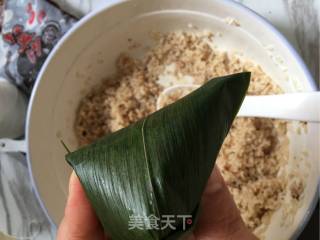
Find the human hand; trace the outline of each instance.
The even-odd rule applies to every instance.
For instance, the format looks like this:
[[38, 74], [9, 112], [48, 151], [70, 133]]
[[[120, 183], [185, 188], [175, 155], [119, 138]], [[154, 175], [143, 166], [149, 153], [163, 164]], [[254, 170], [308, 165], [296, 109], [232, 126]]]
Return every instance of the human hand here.
[[86, 197], [85, 193], [79, 180], [75, 173], [73, 172], [70, 178], [69, 185], [69, 194], [65, 210], [65, 214], [63, 219], [59, 227], [57, 236], [57, 240], [107, 240], [107, 237], [105, 237], [103, 229], [94, 212], [94, 211]]
[[208, 181], [202, 197], [199, 219], [192, 234], [186, 239], [188, 240], [258, 240], [246, 227], [240, 215], [240, 213], [223, 179], [217, 166], [216, 165]]
[[[202, 198], [200, 216], [193, 232], [188, 236], [187, 240], [239, 240], [254, 240], [258, 239], [245, 227], [238, 210], [226, 185], [217, 167], [216, 166], [209, 179]], [[107, 240], [102, 228], [87, 198], [79, 180], [75, 173], [72, 173], [69, 186], [69, 195], [65, 211], [65, 216], [59, 228], [57, 240]]]

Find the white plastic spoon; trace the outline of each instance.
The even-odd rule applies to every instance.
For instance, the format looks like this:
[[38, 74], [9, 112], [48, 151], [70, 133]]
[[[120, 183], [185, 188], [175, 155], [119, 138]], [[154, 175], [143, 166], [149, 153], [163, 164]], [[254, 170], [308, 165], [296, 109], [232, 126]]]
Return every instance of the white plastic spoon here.
[[[307, 92], [303, 93], [289, 93], [276, 95], [256, 96], [249, 96], [245, 97], [244, 101], [238, 113], [237, 117], [258, 117], [279, 119], [288, 120], [292, 120], [312, 122], [320, 122], [320, 92]], [[163, 108], [163, 102], [165, 97], [171, 95], [180, 90], [191, 92], [201, 86], [190, 84], [185, 84], [181, 85], [175, 85], [171, 87], [165, 89], [160, 95], [157, 101], [157, 109]]]

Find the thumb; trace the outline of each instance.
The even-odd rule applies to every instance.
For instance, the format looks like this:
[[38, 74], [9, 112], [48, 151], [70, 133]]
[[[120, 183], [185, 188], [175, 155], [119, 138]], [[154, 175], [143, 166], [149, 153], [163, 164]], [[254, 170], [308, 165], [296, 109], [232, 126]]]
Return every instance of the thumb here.
[[242, 239], [251, 240], [256, 239], [252, 233], [246, 228], [241, 218], [240, 213], [224, 181], [216, 165], [209, 179], [202, 198], [202, 213], [199, 218], [198, 223], [194, 232], [197, 239]]
[[101, 240], [105, 239], [103, 230], [88, 200], [80, 182], [78, 178], [74, 172], [73, 172], [70, 178], [69, 187], [69, 194], [65, 210], [65, 214], [63, 219], [58, 230], [58, 235], [57, 240], [85, 240], [89, 239], [96, 240]]

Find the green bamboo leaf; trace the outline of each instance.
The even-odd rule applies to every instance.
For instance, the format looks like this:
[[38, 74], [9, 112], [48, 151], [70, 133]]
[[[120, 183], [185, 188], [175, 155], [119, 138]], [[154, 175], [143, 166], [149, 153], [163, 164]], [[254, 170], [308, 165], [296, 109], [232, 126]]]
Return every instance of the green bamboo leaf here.
[[175, 230], [169, 227], [161, 229], [165, 225], [159, 221], [160, 229], [138, 229], [139, 228], [129, 229], [129, 223], [135, 215], [145, 225], [150, 215], [160, 219], [165, 215], [191, 215], [194, 224], [196, 221], [200, 200], [207, 181], [213, 169], [216, 157], [246, 94], [250, 79], [250, 73], [244, 72], [214, 79], [208, 82], [198, 89], [180, 100], [154, 113], [132, 125], [107, 136], [88, 146], [67, 155], [66, 159], [78, 175], [87, 195], [105, 230], [114, 240], [133, 240], [178, 239], [185, 233], [182, 219], [178, 219], [173, 223]]

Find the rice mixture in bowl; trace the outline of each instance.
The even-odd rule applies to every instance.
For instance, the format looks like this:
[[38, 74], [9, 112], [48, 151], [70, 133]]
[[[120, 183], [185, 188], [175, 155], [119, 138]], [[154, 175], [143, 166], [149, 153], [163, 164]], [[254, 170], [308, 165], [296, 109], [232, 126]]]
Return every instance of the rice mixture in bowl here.
[[[80, 145], [86, 145], [105, 135], [125, 127], [150, 114], [156, 110], [158, 97], [164, 89], [179, 84], [192, 84], [201, 85], [212, 78], [239, 72], [250, 71], [252, 76], [248, 94], [253, 95], [277, 94], [283, 92], [262, 69], [254, 63], [227, 52], [223, 52], [214, 47], [214, 34], [210, 32], [173, 32], [165, 34], [152, 34], [156, 45], [149, 49], [141, 59], [134, 58], [125, 53], [119, 56], [117, 63], [117, 73], [111, 76], [85, 96], [80, 104], [75, 124], [75, 131]], [[232, 194], [246, 224], [258, 237], [263, 238], [263, 233], [268, 225], [271, 215], [282, 205], [288, 202], [294, 206], [298, 206], [303, 194], [305, 184], [303, 178], [296, 175], [290, 177], [281, 170], [288, 164], [289, 154], [289, 140], [287, 136], [288, 122], [277, 120], [257, 118], [236, 118], [221, 150], [217, 162], [223, 176]], [[185, 91], [168, 97], [162, 105], [169, 104], [186, 94]], [[128, 39], [133, 47], [140, 47], [132, 39]]]

